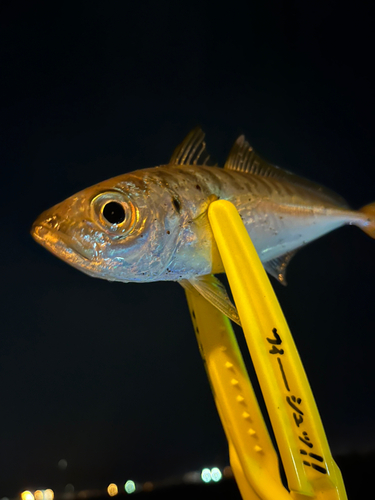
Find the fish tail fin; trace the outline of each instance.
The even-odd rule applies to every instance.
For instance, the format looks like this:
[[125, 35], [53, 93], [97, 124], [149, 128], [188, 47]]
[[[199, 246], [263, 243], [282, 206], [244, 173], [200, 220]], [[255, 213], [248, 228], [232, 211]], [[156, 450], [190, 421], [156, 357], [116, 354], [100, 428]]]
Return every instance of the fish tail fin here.
[[359, 210], [360, 213], [364, 215], [364, 216], [360, 224], [358, 224], [364, 232], [372, 238], [375, 239], [375, 202], [370, 204], [366, 205]]

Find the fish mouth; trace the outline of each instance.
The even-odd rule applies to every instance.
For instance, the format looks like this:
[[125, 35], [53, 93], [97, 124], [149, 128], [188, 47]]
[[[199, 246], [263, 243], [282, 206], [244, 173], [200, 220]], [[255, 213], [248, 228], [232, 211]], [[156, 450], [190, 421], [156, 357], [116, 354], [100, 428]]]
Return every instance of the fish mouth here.
[[31, 234], [35, 241], [61, 259], [69, 263], [75, 267], [79, 267], [81, 269], [91, 263], [95, 255], [93, 251], [84, 247], [78, 241], [71, 238], [62, 232], [45, 226], [43, 223], [35, 223], [32, 227]]

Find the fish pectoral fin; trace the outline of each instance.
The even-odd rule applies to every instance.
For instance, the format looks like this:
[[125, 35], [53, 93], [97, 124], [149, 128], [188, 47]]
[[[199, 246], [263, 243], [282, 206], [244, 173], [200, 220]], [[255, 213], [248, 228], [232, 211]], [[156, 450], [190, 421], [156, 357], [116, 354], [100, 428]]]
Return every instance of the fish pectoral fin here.
[[297, 251], [298, 250], [294, 250], [283, 255], [275, 259], [269, 261], [263, 264], [264, 267], [267, 272], [268, 273], [279, 281], [282, 285], [287, 286], [286, 275], [286, 268], [290, 261]]
[[237, 324], [241, 326], [240, 319], [236, 308], [231, 301], [223, 284], [213, 275], [205, 275], [193, 278], [189, 280], [183, 280], [179, 282], [184, 288], [191, 291], [195, 290], [199, 293], [209, 302], [221, 312]]
[[204, 140], [205, 134], [200, 127], [196, 127], [188, 134], [179, 146], [175, 150], [170, 160], [169, 165], [173, 166], [196, 165], [217, 166], [217, 164], [212, 164], [210, 161], [210, 156], [206, 149], [206, 144]]

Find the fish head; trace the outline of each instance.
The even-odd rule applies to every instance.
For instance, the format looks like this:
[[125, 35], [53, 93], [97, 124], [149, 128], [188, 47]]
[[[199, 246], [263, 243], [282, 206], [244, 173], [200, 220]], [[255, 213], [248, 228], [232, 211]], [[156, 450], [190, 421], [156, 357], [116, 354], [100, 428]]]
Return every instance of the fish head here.
[[36, 241], [59, 258], [88, 275], [114, 281], [128, 282], [133, 281], [156, 281], [167, 268], [175, 250], [179, 232], [178, 218], [165, 214], [165, 204], [158, 193], [151, 192], [138, 182], [119, 176], [86, 189], [70, 197], [41, 214], [33, 224], [31, 234]]

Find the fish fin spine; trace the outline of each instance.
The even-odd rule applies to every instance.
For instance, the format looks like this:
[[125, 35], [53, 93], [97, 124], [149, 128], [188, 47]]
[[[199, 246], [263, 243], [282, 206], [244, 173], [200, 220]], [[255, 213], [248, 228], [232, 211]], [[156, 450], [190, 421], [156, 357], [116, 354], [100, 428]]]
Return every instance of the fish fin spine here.
[[245, 139], [242, 134], [235, 142], [230, 152], [227, 160], [224, 166], [225, 169], [233, 170], [263, 177], [271, 178], [277, 181], [286, 182], [295, 186], [299, 186], [312, 192], [319, 192], [321, 197], [329, 202], [333, 202], [338, 206], [344, 208], [349, 208], [347, 203], [343, 198], [333, 191], [314, 182], [299, 176], [277, 166], [271, 164], [259, 156]]
[[287, 284], [286, 277], [286, 273], [287, 267], [290, 261], [295, 254], [298, 250], [298, 249], [289, 252], [281, 256], [270, 261], [265, 262], [263, 265], [268, 274], [269, 274], [278, 280], [282, 285], [286, 286]]
[[193, 165], [217, 166], [216, 164], [214, 165], [210, 162], [210, 156], [207, 151], [206, 144], [204, 140], [205, 134], [201, 128], [198, 126], [188, 134], [182, 142], [174, 151], [170, 160], [169, 164], [173, 166]]
[[364, 232], [372, 238], [375, 239], [375, 201], [361, 208], [359, 212], [365, 216], [361, 222], [358, 225]]
[[266, 176], [271, 176], [270, 167], [275, 168], [268, 164], [263, 160], [259, 156], [245, 139], [244, 135], [241, 135], [234, 143], [224, 167], [226, 169]]
[[196, 276], [189, 280], [181, 280], [179, 282], [183, 288], [200, 293], [204, 298], [225, 315], [240, 326], [241, 324], [239, 316], [236, 307], [231, 301], [223, 284], [213, 275]]

